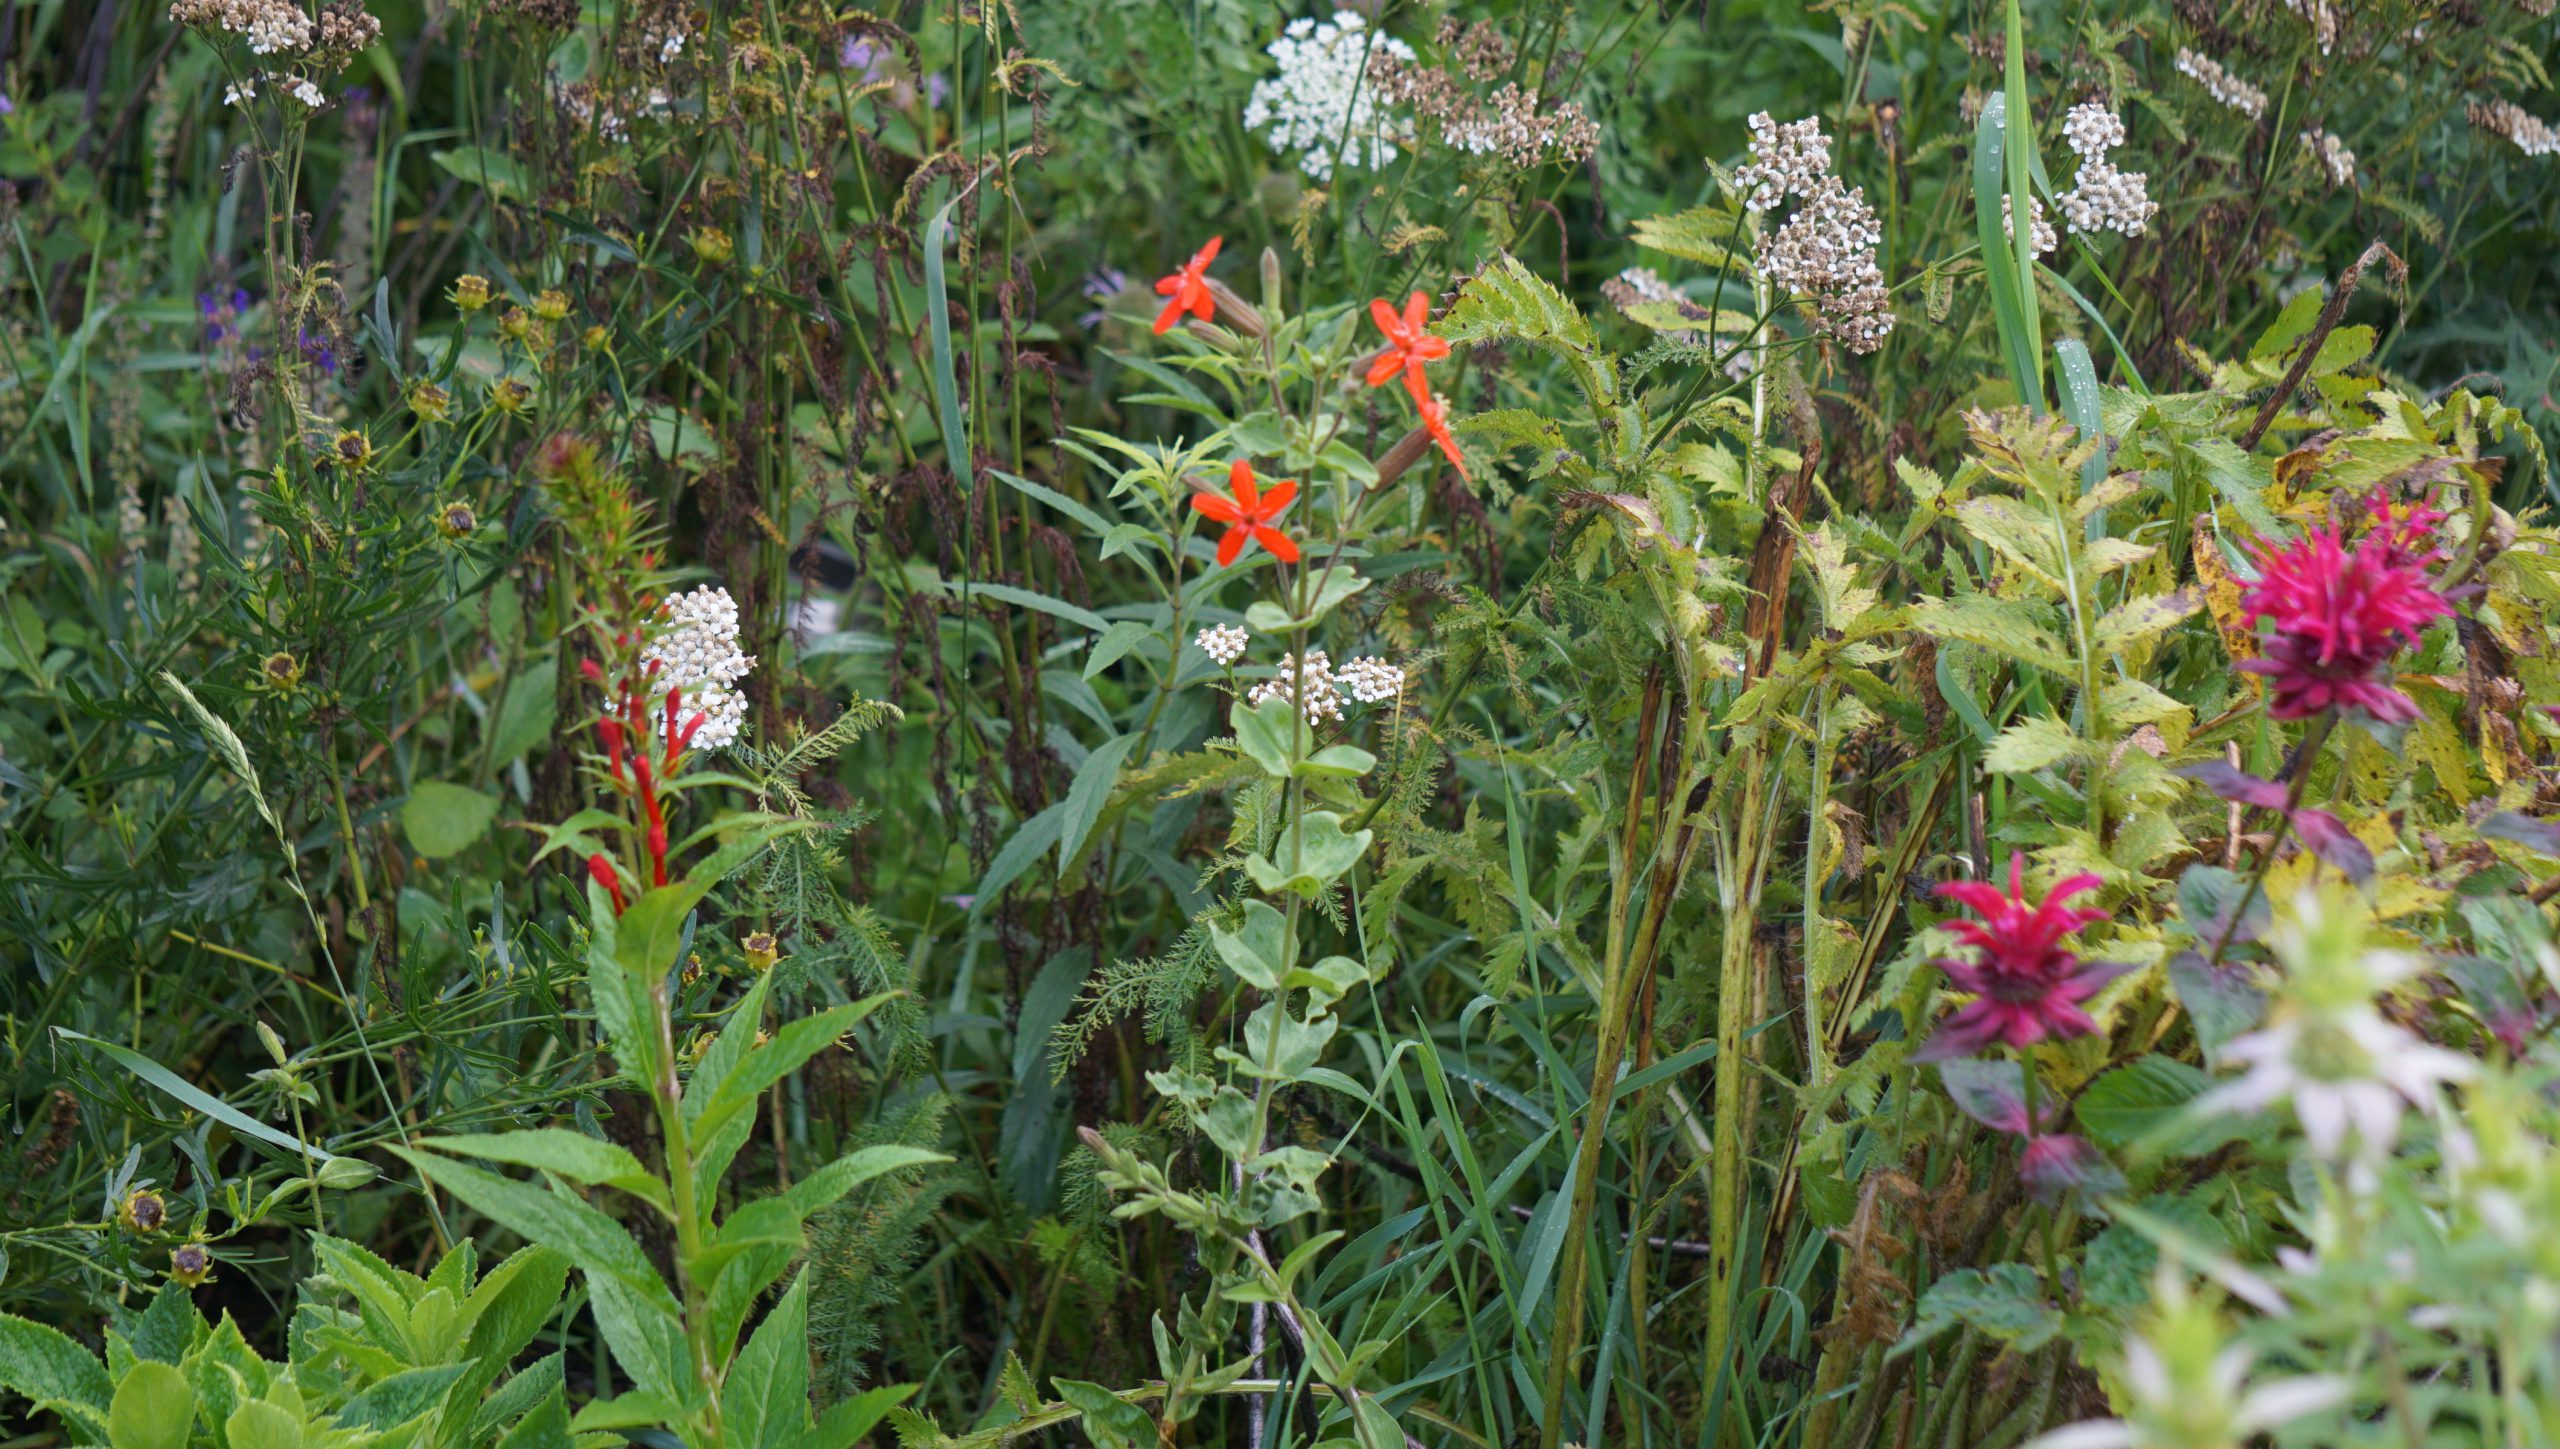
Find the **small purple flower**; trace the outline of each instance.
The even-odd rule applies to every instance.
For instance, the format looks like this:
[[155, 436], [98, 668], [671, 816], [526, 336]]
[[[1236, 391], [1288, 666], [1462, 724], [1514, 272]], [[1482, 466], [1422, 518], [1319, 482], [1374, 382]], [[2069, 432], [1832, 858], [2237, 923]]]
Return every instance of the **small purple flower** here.
[[945, 103], [949, 94], [949, 84], [944, 74], [939, 71], [929, 75], [926, 80], [925, 93], [928, 108], [939, 110]]
[[241, 336], [236, 320], [251, 307], [251, 297], [245, 289], [234, 287], [226, 298], [211, 292], [197, 293], [199, 311], [205, 323], [205, 341], [213, 343]]
[[338, 369], [338, 360], [334, 342], [326, 333], [315, 333], [306, 328], [299, 329], [298, 344], [304, 359], [326, 375], [334, 377]]
[[888, 60], [887, 48], [866, 36], [848, 33], [839, 40], [839, 62], [842, 69], [858, 71], [862, 82], [868, 84], [881, 80]]
[[15, 108], [13, 101], [6, 92], [0, 92], [0, 118], [14, 114]]
[[1128, 289], [1128, 281], [1124, 271], [1106, 266], [1087, 273], [1079, 290], [1084, 297], [1101, 305], [1080, 315], [1077, 320], [1079, 326], [1087, 330], [1098, 328], [1107, 318], [1107, 303]]

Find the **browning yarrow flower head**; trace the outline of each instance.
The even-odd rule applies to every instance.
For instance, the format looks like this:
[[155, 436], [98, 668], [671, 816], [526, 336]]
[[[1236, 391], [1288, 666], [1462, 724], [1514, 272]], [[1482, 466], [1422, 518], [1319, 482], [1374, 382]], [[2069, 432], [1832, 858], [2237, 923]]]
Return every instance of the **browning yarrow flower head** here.
[[2271, 693], [2269, 715], [2278, 719], [2304, 718], [2334, 707], [2360, 714], [2384, 724], [2405, 724], [2418, 718], [2418, 706], [2391, 683], [2391, 661], [2432, 623], [2453, 613], [2452, 606], [2425, 571], [2443, 557], [2428, 536], [2444, 515], [2422, 505], [2396, 521], [2377, 497], [2374, 523], [2350, 551], [2339, 530], [2326, 524], [2287, 546], [2258, 543], [2250, 549], [2260, 577], [2245, 588], [2241, 602], [2248, 617], [2273, 622], [2263, 657], [2241, 662], [2239, 668], [2267, 676]]
[[[2035, 254], [2041, 256], [2052, 252], [2058, 245], [2058, 236], [2046, 216], [2041, 198], [2031, 197], [2031, 244]], [[2014, 210], [2011, 196], [2004, 193], [2002, 197], [2003, 233], [2013, 241], [2015, 237]]]
[[174, 23], [246, 36], [251, 52], [260, 55], [298, 55], [311, 48], [315, 31], [309, 16], [291, 0], [174, 0], [167, 14]]
[[165, 1200], [156, 1192], [138, 1187], [127, 1194], [119, 1205], [118, 1220], [129, 1231], [141, 1233], [156, 1233], [167, 1224], [167, 1210]]
[[2510, 101], [2471, 102], [2466, 109], [2466, 114], [2473, 125], [2507, 139], [2528, 157], [2541, 157], [2560, 152], [2560, 132]]
[[2066, 114], [2062, 132], [2067, 147], [2084, 160], [2102, 158], [2108, 151], [2125, 143], [2127, 133], [2121, 120], [2112, 109], [2100, 102], [2092, 101], [2073, 105]]
[[1952, 921], [1945, 926], [1973, 953], [1969, 956], [1934, 959], [1954, 987], [1977, 998], [1948, 1016], [1913, 1061], [1935, 1061], [1969, 1054], [1994, 1043], [2023, 1048], [2048, 1039], [2064, 1040], [2092, 1033], [2098, 1028], [2080, 1005], [2128, 967], [2110, 963], [2084, 963], [2059, 943], [2085, 925], [2109, 919], [2105, 911], [2070, 908], [2065, 901], [2102, 885], [2098, 875], [2082, 873], [2058, 883], [2039, 904], [2029, 906], [2024, 892], [2023, 858], [2013, 854], [2007, 890], [1985, 882], [1952, 882], [1939, 886], [1939, 894], [1971, 908], [1981, 919]]
[[2085, 102], [2070, 108], [2063, 127], [2065, 142], [2080, 158], [2072, 188], [2056, 196], [2069, 230], [2076, 235], [2112, 230], [2127, 237], [2142, 235], [2159, 207], [2147, 195], [2147, 173], [2120, 171], [2106, 153], [2125, 142], [2126, 131], [2119, 116], [2099, 102]]
[[1374, 58], [1411, 62], [1416, 52], [1395, 37], [1370, 31], [1365, 16], [1345, 8], [1323, 23], [1307, 16], [1291, 21], [1265, 52], [1278, 64], [1278, 74], [1255, 83], [1241, 121], [1248, 131], [1262, 131], [1275, 154], [1297, 154], [1300, 170], [1317, 182], [1329, 181], [1337, 165], [1376, 170], [1395, 160], [1412, 135], [1409, 119], [1390, 110], [1391, 100], [1363, 74]]
[[669, 732], [703, 750], [724, 749], [737, 741], [745, 718], [746, 699], [738, 687], [757, 661], [738, 650], [739, 614], [734, 600], [725, 588], [707, 585], [670, 597], [660, 608], [657, 631], [642, 653], [643, 666], [650, 674], [650, 707], [653, 713], [667, 711], [671, 692], [678, 692]]
[[2333, 187], [2351, 187], [2356, 181], [2357, 157], [2338, 136], [2323, 129], [2314, 128], [2300, 133], [2299, 138], [2307, 153], [2325, 172]]
[[1760, 246], [1760, 271], [1807, 302], [1807, 316], [1817, 329], [1858, 354], [1876, 351], [1894, 326], [1894, 318], [1875, 251], [1882, 238], [1881, 223], [1860, 188], [1848, 187], [1835, 176], [1825, 175], [1814, 182], [1804, 201]]
[[1241, 627], [1229, 625], [1216, 625], [1201, 629], [1195, 636], [1194, 643], [1208, 657], [1223, 668], [1230, 667], [1246, 653], [1250, 640], [1249, 632]]
[[1786, 197], [1810, 199], [1817, 183], [1831, 173], [1830, 143], [1821, 130], [1818, 117], [1807, 117], [1781, 126], [1765, 111], [1747, 117], [1752, 160], [1736, 170], [1735, 184], [1747, 189], [1746, 206], [1753, 211], [1773, 210]]
[[1265, 489], [1259, 486], [1249, 460], [1236, 459], [1230, 467], [1228, 496], [1196, 491], [1190, 499], [1195, 510], [1208, 518], [1229, 525], [1218, 545], [1216, 559], [1221, 568], [1235, 562], [1248, 542], [1258, 543], [1284, 563], [1297, 563], [1301, 556], [1297, 544], [1273, 525], [1293, 504], [1299, 485], [1293, 480], [1282, 480]]
[[1215, 311], [1215, 300], [1207, 284], [1206, 271], [1222, 247], [1223, 236], [1214, 236], [1175, 272], [1158, 279], [1154, 285], [1154, 292], [1169, 299], [1153, 325], [1153, 332], [1160, 336], [1170, 330], [1186, 312], [1203, 321], [1210, 319]]
[[191, 1242], [179, 1245], [171, 1251], [168, 1276], [172, 1282], [183, 1288], [191, 1289], [209, 1281], [212, 1275], [213, 1259], [204, 1244]]
[[1249, 707], [1257, 707], [1274, 698], [1296, 703], [1308, 724], [1315, 725], [1343, 718], [1343, 686], [1333, 671], [1327, 652], [1316, 648], [1302, 656], [1285, 655], [1277, 667], [1275, 677], [1252, 688], [1245, 699]]

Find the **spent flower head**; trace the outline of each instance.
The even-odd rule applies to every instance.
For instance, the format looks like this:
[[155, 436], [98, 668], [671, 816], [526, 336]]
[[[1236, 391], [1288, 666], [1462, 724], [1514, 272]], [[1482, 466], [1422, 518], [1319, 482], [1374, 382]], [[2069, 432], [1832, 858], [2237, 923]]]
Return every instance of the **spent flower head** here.
[[1247, 695], [1248, 707], [1257, 707], [1274, 698], [1295, 702], [1309, 725], [1343, 718], [1343, 687], [1334, 673], [1327, 651], [1312, 648], [1304, 656], [1288, 655], [1281, 660], [1273, 678], [1254, 687]]

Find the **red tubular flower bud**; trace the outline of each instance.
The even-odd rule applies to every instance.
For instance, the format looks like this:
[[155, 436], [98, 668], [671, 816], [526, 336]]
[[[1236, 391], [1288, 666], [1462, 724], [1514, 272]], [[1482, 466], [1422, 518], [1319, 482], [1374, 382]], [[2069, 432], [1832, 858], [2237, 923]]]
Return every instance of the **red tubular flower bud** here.
[[608, 716], [599, 720], [598, 729], [607, 746], [612, 780], [617, 788], [621, 788], [624, 780], [624, 750], [623, 729], [619, 722]]
[[663, 704], [663, 736], [671, 740], [677, 732], [678, 716], [682, 695], [681, 687], [671, 687], [665, 697]]
[[652, 862], [655, 886], [667, 885], [666, 859], [668, 844], [666, 829], [662, 820], [653, 819], [649, 827], [647, 839]]
[[617, 916], [625, 910], [626, 904], [617, 873], [609, 857], [600, 851], [589, 856], [587, 863], [591, 878], [609, 893]]
[[708, 718], [705, 713], [697, 711], [686, 719], [682, 726], [671, 735], [663, 767], [666, 772], [672, 774], [678, 759], [690, 746], [695, 734]]
[[603, 679], [603, 671], [599, 662], [590, 658], [580, 660], [580, 670], [590, 682], [601, 684]]

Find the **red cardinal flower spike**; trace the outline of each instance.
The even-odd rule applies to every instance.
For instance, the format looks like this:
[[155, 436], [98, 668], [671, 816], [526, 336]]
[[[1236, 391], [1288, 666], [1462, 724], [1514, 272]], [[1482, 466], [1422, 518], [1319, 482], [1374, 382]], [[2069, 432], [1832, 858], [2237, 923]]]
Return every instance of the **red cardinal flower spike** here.
[[1449, 429], [1446, 402], [1436, 395], [1426, 393], [1417, 401], [1423, 424], [1431, 437], [1463, 479], [1469, 478], [1462, 456]]
[[1973, 959], [1944, 958], [1934, 961], [1957, 989], [1975, 994], [1976, 999], [1948, 1016], [1913, 1061], [1935, 1061], [1965, 1055], [1993, 1043], [2025, 1048], [2047, 1038], [2062, 1040], [2093, 1033], [2097, 1026], [2080, 1005], [2128, 967], [2107, 963], [2084, 963], [2058, 943], [2080, 927], [2108, 918], [2106, 912], [2067, 907], [2068, 898], [2101, 886], [2099, 876], [2082, 873], [2060, 882], [2041, 902], [2030, 906], [2023, 893], [2023, 859], [2013, 855], [2007, 891], [1986, 882], [1956, 882], [1941, 886], [1938, 893], [1972, 908], [1982, 919], [1949, 923], [1947, 928], [1972, 950]]
[[1379, 387], [1401, 375], [1409, 392], [1420, 405], [1430, 396], [1424, 369], [1427, 364], [1447, 358], [1451, 344], [1426, 332], [1429, 301], [1425, 291], [1413, 291], [1401, 317], [1384, 298], [1373, 300], [1370, 314], [1389, 343], [1372, 361], [1365, 378], [1368, 386]]
[[1214, 302], [1206, 283], [1206, 270], [1219, 253], [1223, 238], [1214, 236], [1191, 259], [1175, 272], [1157, 280], [1154, 291], [1170, 299], [1154, 323], [1153, 332], [1160, 335], [1170, 330], [1187, 311], [1200, 320], [1206, 321], [1214, 314]]
[[1258, 542], [1282, 562], [1295, 563], [1300, 559], [1300, 548], [1286, 535], [1271, 525], [1292, 505], [1297, 491], [1296, 481], [1282, 480], [1265, 491], [1259, 488], [1249, 461], [1238, 459], [1232, 465], [1229, 478], [1230, 498], [1206, 492], [1192, 494], [1193, 507], [1201, 514], [1229, 525], [1219, 544], [1216, 557], [1220, 567], [1233, 563], [1249, 541]]

